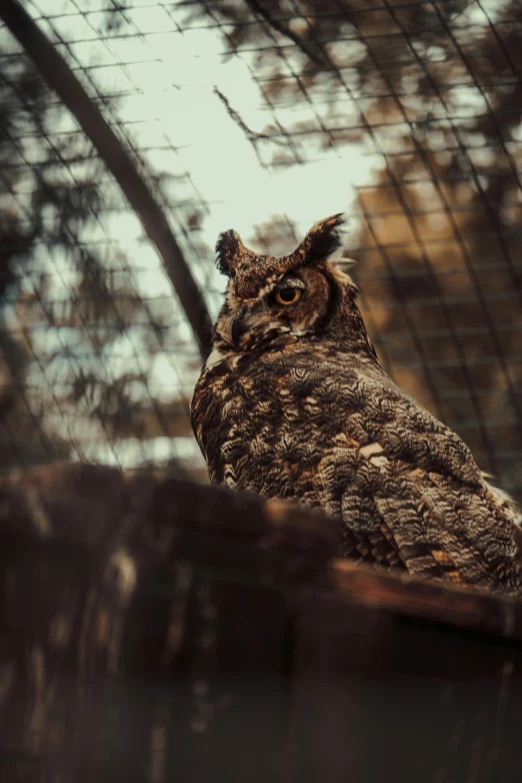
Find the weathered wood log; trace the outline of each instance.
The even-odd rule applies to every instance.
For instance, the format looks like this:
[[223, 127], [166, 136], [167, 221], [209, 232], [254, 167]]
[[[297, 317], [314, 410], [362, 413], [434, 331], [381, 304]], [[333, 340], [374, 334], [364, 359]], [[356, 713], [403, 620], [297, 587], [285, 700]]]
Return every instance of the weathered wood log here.
[[183, 780], [271, 783], [275, 781], [375, 781], [385, 776], [406, 781], [519, 781], [519, 727], [522, 721], [522, 604], [514, 600], [379, 574], [336, 559], [337, 523], [280, 503], [267, 505], [258, 498], [157, 476], [124, 473], [99, 466], [44, 466], [0, 480], [0, 779], [28, 781], [154, 781]]

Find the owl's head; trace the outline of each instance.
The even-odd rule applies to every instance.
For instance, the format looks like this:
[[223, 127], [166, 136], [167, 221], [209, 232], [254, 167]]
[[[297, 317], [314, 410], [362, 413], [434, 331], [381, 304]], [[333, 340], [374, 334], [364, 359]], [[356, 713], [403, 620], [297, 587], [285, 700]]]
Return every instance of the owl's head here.
[[[221, 233], [216, 246], [218, 269], [229, 278], [225, 302], [216, 325], [215, 340], [222, 347], [242, 352], [266, 345], [284, 333], [296, 337], [318, 336], [333, 328], [339, 329], [345, 316], [353, 310], [358, 289], [338, 263], [329, 261], [330, 256], [341, 246], [339, 227], [344, 221], [343, 214], [337, 214], [315, 224], [295, 251], [290, 255], [278, 258], [265, 255], [258, 255], [244, 246], [238, 234], [232, 230]], [[343, 325], [348, 326], [346, 316]], [[348, 260], [342, 259], [344, 267]]]

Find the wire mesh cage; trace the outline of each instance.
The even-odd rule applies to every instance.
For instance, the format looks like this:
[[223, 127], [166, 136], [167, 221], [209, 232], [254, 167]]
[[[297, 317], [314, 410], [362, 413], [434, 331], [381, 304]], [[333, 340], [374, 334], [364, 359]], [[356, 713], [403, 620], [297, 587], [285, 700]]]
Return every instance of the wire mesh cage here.
[[175, 3], [161, 0], [30, 0], [3, 0], [0, 35], [0, 468], [65, 458], [137, 467], [159, 467], [199, 478], [206, 472], [191, 432], [187, 406], [202, 361], [185, 302], [145, 222], [111, 172], [112, 159], [103, 154], [70, 103], [37, 64], [36, 49], [26, 44], [9, 12], [20, 7], [58, 53], [125, 150], [161, 213], [213, 319], [217, 314], [224, 285], [215, 268], [212, 247], [218, 232], [233, 226], [253, 248], [276, 254], [288, 252], [315, 220], [345, 208], [349, 215], [344, 247], [357, 261], [354, 276], [362, 290], [362, 311], [384, 367], [398, 383], [462, 436], [484, 470], [499, 476], [505, 488], [522, 497], [521, 209], [522, 7], [516, 0], [424, 0], [420, 2], [335, 0], [187, 0]]

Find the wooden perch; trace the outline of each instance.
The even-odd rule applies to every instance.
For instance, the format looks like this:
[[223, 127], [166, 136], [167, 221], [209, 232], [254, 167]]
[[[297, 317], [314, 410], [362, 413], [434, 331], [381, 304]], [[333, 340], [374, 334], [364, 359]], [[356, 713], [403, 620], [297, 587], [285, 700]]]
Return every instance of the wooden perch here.
[[282, 503], [267, 504], [257, 497], [139, 472], [128, 474], [102, 466], [54, 465], [14, 474], [0, 480], [0, 780], [148, 781], [188, 780], [266, 783], [350, 780], [369, 783], [386, 775], [398, 780], [513, 781], [519, 753], [518, 730], [522, 716], [522, 604], [514, 600], [392, 577], [337, 559], [338, 523]]

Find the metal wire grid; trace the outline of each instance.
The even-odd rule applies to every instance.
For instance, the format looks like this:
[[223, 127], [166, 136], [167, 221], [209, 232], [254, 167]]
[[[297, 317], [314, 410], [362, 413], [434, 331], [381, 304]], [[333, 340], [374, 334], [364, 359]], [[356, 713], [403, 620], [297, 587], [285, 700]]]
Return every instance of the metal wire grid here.
[[[463, 435], [484, 468], [500, 475], [510, 490], [522, 490], [522, 395], [520, 389], [522, 355], [516, 341], [522, 318], [520, 279], [520, 66], [512, 45], [521, 38], [522, 14], [518, 3], [453, 2], [377, 3], [352, 7], [351, 3], [205, 2], [112, 4], [112, 24], [101, 25], [110, 4], [37, 1], [26, 6], [82, 79], [108, 119], [148, 171], [177, 170], [168, 187], [161, 181], [157, 191], [215, 316], [221, 288], [201, 229], [216, 204], [197, 188], [183, 159], [188, 147], [160, 116], [152, 135], [150, 117], [137, 116], [147, 103], [148, 81], [136, 78], [137, 69], [153, 62], [163, 74], [174, 58], [153, 44], [168, 32], [186, 40], [194, 30], [213, 30], [221, 42], [222, 58], [240, 60], [260, 98], [246, 120], [241, 101], [220, 92], [224, 107], [255, 148], [261, 166], [273, 172], [285, 166], [304, 166], [352, 143], [373, 167], [365, 182], [359, 182], [353, 213], [352, 253], [360, 260], [356, 275], [362, 288], [365, 316], [386, 367], [399, 382]], [[152, 294], [137, 281], [152, 274], [151, 253], [138, 229], [130, 242], [106, 228], [109, 216], [127, 208], [107, 177], [99, 176], [104, 199], [96, 219], [100, 226], [99, 236], [79, 236], [78, 243], [110, 251], [104, 262], [114, 279], [110, 294], [117, 310], [126, 293], [118, 288], [124, 279], [141, 301], [140, 320], [132, 312], [132, 327], [142, 329], [142, 340], [130, 339], [130, 358], [157, 423], [157, 432], [169, 433], [164, 401], [180, 401], [186, 407], [198, 365], [194, 345], [168, 285]], [[19, 392], [31, 396], [30, 378], [40, 367], [36, 393], [47, 382], [57, 416], [71, 419], [63, 439], [73, 444], [73, 457], [121, 462], [123, 453], [99, 408], [93, 430], [93, 404], [83, 397], [66, 408], [50, 377], [44, 350], [34, 354], [32, 371]], [[147, 453], [146, 443], [135, 438], [134, 463], [148, 465], [169, 460], [179, 466], [185, 455], [164, 445], [181, 439], [165, 436], [162, 455]], [[77, 384], [93, 354], [88, 342], [81, 348], [62, 347]], [[148, 354], [143, 336], [158, 333], [157, 312], [168, 306], [171, 318], [161, 326], [171, 336]], [[151, 354], [173, 367], [171, 388], [161, 395], [158, 373], [151, 372]], [[502, 65], [492, 72], [479, 64], [486, 58], [477, 43], [488, 34]], [[118, 383], [117, 356], [94, 358], [107, 383]], [[41, 329], [51, 322], [55, 300], [41, 300]], [[269, 248], [281, 239], [253, 228], [252, 237]], [[41, 263], [24, 264], [23, 277], [41, 279]], [[52, 406], [35, 412], [34, 396], [26, 405], [26, 415], [48, 418]], [[284, 221], [282, 239], [296, 240], [295, 218]], [[411, 18], [412, 8], [422, 14], [424, 44]], [[139, 42], [140, 57], [129, 57], [128, 41]], [[58, 132], [74, 137], [79, 132], [74, 124]], [[510, 89], [515, 99], [500, 101], [497, 96]], [[38, 165], [20, 153], [22, 168]], [[459, 165], [441, 165], [439, 160], [448, 155]], [[183, 440], [192, 468], [196, 456]], [[74, 159], [61, 161], [70, 176]], [[89, 431], [98, 448], [88, 452]], [[10, 141], [23, 150], [24, 135]], [[21, 331], [10, 318], [9, 334]], [[92, 150], [80, 160], [97, 161]], [[417, 87], [408, 86], [408, 72]], [[100, 440], [107, 446], [100, 457]], [[87, 336], [89, 323], [79, 329]], [[39, 138], [52, 147], [52, 138]]]

